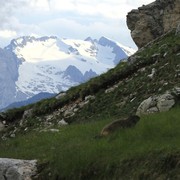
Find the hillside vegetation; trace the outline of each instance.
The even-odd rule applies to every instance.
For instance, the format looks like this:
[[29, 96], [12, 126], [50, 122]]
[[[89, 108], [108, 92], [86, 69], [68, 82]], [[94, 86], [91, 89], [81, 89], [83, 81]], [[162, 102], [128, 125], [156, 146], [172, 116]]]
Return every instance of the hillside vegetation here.
[[[95, 119], [99, 116], [109, 116], [113, 117], [126, 116], [135, 113], [139, 104], [145, 99], [152, 95], [160, 94], [175, 87], [180, 87], [180, 80], [179, 82], [180, 74], [180, 35], [175, 35], [175, 31], [173, 31], [161, 37], [144, 48], [139, 50], [137, 53], [129, 58], [128, 62], [122, 62], [114, 68], [110, 70], [106, 73], [98, 77], [92, 79], [88, 82], [72, 88], [67, 91], [65, 96], [60, 99], [53, 98], [41, 101], [39, 103], [18, 109], [9, 110], [6, 114], [7, 120], [11, 122], [21, 118], [24, 112], [24, 110], [32, 108], [33, 110], [33, 116], [43, 116], [46, 114], [50, 114], [56, 110], [65, 106], [75, 103], [79, 100], [83, 100], [87, 95], [95, 95], [95, 100], [87, 105], [72, 118], [66, 121], [72, 122], [79, 121], [87, 121]], [[110, 93], [104, 93], [108, 88], [112, 88], [114, 86], [119, 87]], [[153, 68], [157, 71], [156, 72], [153, 78], [149, 78]], [[61, 119], [61, 116], [57, 117]]]
[[134, 128], [121, 130], [113, 134], [106, 138], [97, 139], [93, 138], [99, 133], [101, 129], [106, 123], [111, 121], [111, 118], [107, 118], [97, 122], [82, 124], [76, 124], [64, 127], [59, 129], [59, 132], [33, 132], [23, 135], [19, 135], [15, 138], [0, 142], [0, 156], [2, 157], [30, 159], [38, 159], [40, 164], [39, 169], [41, 173], [38, 179], [76, 179], [110, 179], [131, 179], [154, 179], [158, 178], [163, 179], [178, 179], [180, 176], [180, 124], [179, 120], [180, 114], [180, 108], [178, 107], [169, 112], [143, 117]]
[[[0, 141], [0, 157], [18, 158], [25, 159], [39, 159], [39, 176], [33, 178], [46, 180], [51, 179], [89, 179], [122, 179], [126, 180], [131, 179], [170, 179], [175, 180], [180, 178], [180, 114], [179, 97], [177, 96], [177, 104], [172, 110], [163, 113], [143, 116], [134, 128], [122, 129], [112, 134], [105, 138], [95, 138], [106, 124], [120, 118], [135, 114], [137, 108], [142, 101], [150, 96], [160, 94], [175, 87], [180, 87], [180, 36], [175, 34], [174, 30], [149, 44], [128, 59], [128, 62], [122, 62], [113, 69], [102, 75], [92, 79], [88, 82], [72, 88], [67, 91], [65, 96], [59, 99], [53, 98], [31, 105], [17, 109], [10, 110], [3, 114], [7, 121], [8, 127], [5, 133], [14, 131], [16, 128], [16, 137]], [[71, 125], [60, 127], [57, 125], [58, 121], [63, 118], [63, 114], [55, 114], [51, 121], [51, 126], [46, 127], [44, 124], [48, 115], [53, 115], [58, 109], [65, 108], [69, 106], [85, 99], [89, 95], [93, 95], [96, 99], [91, 99], [88, 103], [76, 112], [74, 116], [64, 119]], [[32, 116], [25, 120], [22, 127], [20, 124], [24, 111], [32, 108]], [[155, 75], [150, 77], [153, 67], [156, 71]], [[56, 132], [51, 132], [53, 128]], [[106, 91], [110, 89], [114, 89], [111, 91]]]

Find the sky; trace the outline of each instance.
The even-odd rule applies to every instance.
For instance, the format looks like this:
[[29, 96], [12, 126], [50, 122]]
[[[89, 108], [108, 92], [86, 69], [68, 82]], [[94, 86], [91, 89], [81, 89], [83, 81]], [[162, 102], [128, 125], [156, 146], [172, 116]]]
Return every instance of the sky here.
[[60, 38], [85, 39], [90, 36], [95, 39], [99, 39], [100, 37], [104, 36], [121, 43], [122, 44], [136, 49], [137, 48], [132, 39], [129, 31], [126, 24], [126, 16], [128, 12], [139, 7], [150, 3], [155, 0], [0, 0], [0, 47], [4, 47], [8, 45], [12, 39], [22, 36], [33, 36], [37, 37], [46, 36], [56, 36]]

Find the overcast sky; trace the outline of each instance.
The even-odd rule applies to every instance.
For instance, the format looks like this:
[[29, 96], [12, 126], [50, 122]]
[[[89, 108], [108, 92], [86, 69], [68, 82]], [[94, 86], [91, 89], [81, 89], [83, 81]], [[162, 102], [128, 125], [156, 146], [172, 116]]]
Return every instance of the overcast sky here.
[[57, 36], [60, 38], [65, 38], [84, 39], [90, 36], [98, 39], [102, 36], [105, 36], [119, 42], [123, 44], [134, 48], [136, 47], [131, 38], [130, 33], [126, 25], [126, 16], [129, 11], [145, 4], [153, 2], [155, 0], [0, 0], [0, 48], [8, 45], [11, 39], [21, 36], [29, 35], [36, 36]]

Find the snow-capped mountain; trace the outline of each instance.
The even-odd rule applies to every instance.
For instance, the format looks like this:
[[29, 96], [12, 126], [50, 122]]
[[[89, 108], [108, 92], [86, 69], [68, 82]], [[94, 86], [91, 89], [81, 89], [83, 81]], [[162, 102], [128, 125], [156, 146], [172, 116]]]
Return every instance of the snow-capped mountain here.
[[95, 40], [90, 37], [84, 40], [66, 39], [60, 39], [56, 37], [44, 37], [38, 38], [28, 36], [15, 39], [11, 41], [10, 45], [0, 50], [0, 80], [1, 84], [0, 91], [2, 95], [0, 98], [0, 109], [16, 101], [21, 101], [31, 97], [41, 92], [56, 93], [66, 90], [71, 87], [88, 80], [112, 68], [121, 60], [136, 52], [132, 49], [124, 46], [107, 38], [102, 37], [98, 40]]

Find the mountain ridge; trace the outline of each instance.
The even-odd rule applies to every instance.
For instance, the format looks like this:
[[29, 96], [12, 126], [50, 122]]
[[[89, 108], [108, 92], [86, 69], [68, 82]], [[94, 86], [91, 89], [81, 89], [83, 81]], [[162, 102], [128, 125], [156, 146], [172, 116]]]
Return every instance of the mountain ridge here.
[[[2, 53], [1, 62], [5, 63], [7, 56], [11, 56], [8, 61], [9, 61], [6, 65], [7, 72], [1, 75], [5, 76], [1, 83], [5, 81], [6, 77], [10, 77], [6, 82], [7, 86], [11, 80], [11, 88], [8, 88], [10, 92], [10, 95], [0, 99], [0, 109], [16, 101], [23, 101], [41, 92], [56, 93], [66, 90], [73, 86], [77, 85], [86, 81], [93, 77], [97, 76], [115, 66], [120, 60], [125, 59], [131, 54], [135, 52], [134, 50], [123, 46], [122, 47], [117, 43], [109, 39], [102, 37], [105, 44], [100, 43], [100, 40], [93, 39], [89, 37], [85, 40], [61, 39], [55, 36], [46, 36], [38, 38], [29, 36], [23, 36], [16, 39], [13, 39], [10, 44], [3, 49], [1, 49]], [[74, 74], [70, 73], [69, 68], [73, 69]], [[15, 61], [14, 65], [10, 62]], [[5, 72], [1, 68], [1, 72]], [[3, 88], [1, 90], [3, 95]]]
[[27, 99], [28, 100], [16, 102], [9, 105], [3, 109], [0, 110], [3, 112], [9, 110], [7, 109], [19, 108], [23, 106], [27, 106], [27, 105], [35, 103], [41, 100], [51, 98], [57, 94], [43, 93], [43, 92], [36, 95], [31, 98]]

